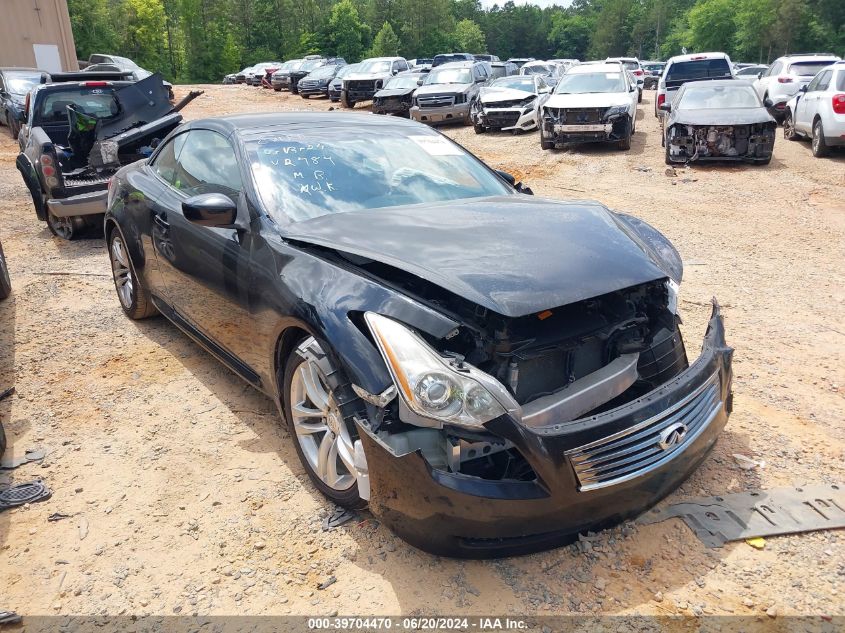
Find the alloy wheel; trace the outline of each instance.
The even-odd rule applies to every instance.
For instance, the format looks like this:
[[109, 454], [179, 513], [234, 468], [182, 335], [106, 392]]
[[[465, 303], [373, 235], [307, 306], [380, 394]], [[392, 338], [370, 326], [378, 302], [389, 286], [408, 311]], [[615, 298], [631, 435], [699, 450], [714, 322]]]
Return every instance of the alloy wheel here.
[[116, 234], [112, 239], [110, 251], [114, 280], [120, 302], [125, 309], [131, 309], [134, 298], [134, 285], [133, 276], [126, 249], [121, 237]]
[[314, 474], [328, 487], [337, 491], [349, 490], [356, 482], [356, 470], [354, 464], [354, 445], [341, 413], [327, 385], [322, 372], [313, 360], [304, 360], [295, 370], [290, 382], [289, 399], [294, 430], [304, 456]]
[[69, 217], [58, 217], [48, 210], [48, 225], [51, 230], [56, 236], [66, 240], [70, 240], [74, 237], [75, 229], [73, 218]]

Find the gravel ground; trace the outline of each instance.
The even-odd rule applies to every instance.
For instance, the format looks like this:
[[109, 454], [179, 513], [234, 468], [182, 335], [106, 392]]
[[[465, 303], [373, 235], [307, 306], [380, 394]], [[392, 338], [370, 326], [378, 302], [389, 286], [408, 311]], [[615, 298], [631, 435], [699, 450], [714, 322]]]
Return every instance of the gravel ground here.
[[[15, 294], [0, 305], [0, 388], [15, 384], [18, 394], [0, 402], [0, 412], [15, 452], [37, 446], [48, 452], [45, 460], [1, 476], [19, 482], [42, 477], [54, 491], [51, 500], [0, 514], [0, 607], [24, 614], [503, 614], [769, 614], [845, 614], [845, 532], [825, 532], [770, 538], [762, 551], [743, 543], [707, 550], [679, 520], [648, 526], [623, 526], [582, 543], [541, 554], [495, 561], [465, 562], [432, 557], [407, 546], [366, 513], [341, 528], [325, 532], [319, 526], [332, 508], [310, 485], [272, 403], [239, 380], [162, 318], [136, 323], [124, 318], [114, 293], [105, 249], [99, 240], [60, 242], [38, 221], [14, 163], [18, 146], [0, 129], [0, 233], [10, 266]], [[542, 197], [595, 199], [651, 222], [675, 243], [687, 263], [680, 303], [688, 351], [696, 355], [713, 295], [723, 304], [729, 343], [735, 347], [734, 412], [720, 442], [701, 468], [666, 501], [789, 484], [845, 481], [845, 153], [826, 160], [813, 160], [808, 144], [778, 140], [771, 166], [697, 166], [667, 177], [651, 97], [645, 94], [631, 151], [596, 146], [542, 153], [536, 133], [475, 135], [470, 127], [443, 130], [492, 165], [519, 175]], [[204, 86], [207, 93], [186, 109], [188, 118], [252, 110], [329, 109], [328, 102], [240, 86]], [[741, 470], [734, 460], [735, 452], [767, 463], [763, 469]], [[337, 581], [323, 590], [317, 586], [332, 577]], [[57, 511], [71, 517], [47, 522]]]

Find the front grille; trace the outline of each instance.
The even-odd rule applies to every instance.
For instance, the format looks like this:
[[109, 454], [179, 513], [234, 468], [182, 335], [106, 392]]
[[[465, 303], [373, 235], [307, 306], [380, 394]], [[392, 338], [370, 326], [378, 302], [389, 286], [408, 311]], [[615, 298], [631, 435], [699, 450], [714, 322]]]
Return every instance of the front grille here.
[[[719, 375], [717, 371], [700, 387], [667, 410], [628, 429], [584, 446], [565, 452], [574, 469], [582, 491], [597, 489], [627, 481], [643, 475], [665, 464], [691, 444], [706, 428], [716, 416], [723, 406], [720, 396]], [[667, 448], [660, 447], [661, 434], [679, 423], [685, 425], [686, 433], [681, 440]]]
[[420, 108], [430, 108], [450, 106], [455, 105], [455, 97], [452, 95], [434, 95], [430, 96], [421, 96], [417, 98], [418, 104]]
[[558, 109], [554, 108], [550, 108], [551, 114], [558, 119], [556, 122], [562, 124], [584, 124], [601, 123], [603, 119], [606, 108], [564, 108]]
[[299, 81], [298, 85], [300, 89], [318, 89], [320, 86], [319, 82], [311, 80], [313, 81]]
[[525, 103], [526, 99], [522, 97], [522, 99], [509, 100], [499, 101], [493, 103], [489, 103], [485, 104], [485, 107], [498, 108], [504, 108], [521, 107]]
[[351, 91], [362, 92], [374, 92], [376, 89], [375, 84], [377, 83], [373, 80], [369, 80], [363, 81], [351, 81], [347, 82], [347, 89]]
[[487, 111], [485, 114], [486, 122], [493, 127], [510, 127], [515, 126], [520, 116], [519, 111]]

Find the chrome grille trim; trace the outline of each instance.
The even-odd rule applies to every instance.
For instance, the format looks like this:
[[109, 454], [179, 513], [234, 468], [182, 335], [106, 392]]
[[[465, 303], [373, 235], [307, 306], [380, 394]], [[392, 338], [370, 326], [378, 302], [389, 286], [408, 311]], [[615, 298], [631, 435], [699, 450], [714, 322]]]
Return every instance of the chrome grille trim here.
[[440, 107], [455, 105], [455, 96], [420, 96], [418, 99], [418, 103], [421, 108]]
[[[618, 433], [565, 452], [578, 478], [580, 491], [589, 491], [621, 483], [646, 474], [666, 464], [692, 444], [717, 416], [724, 406], [721, 400], [719, 374], [717, 370], [702, 385], [669, 408], [650, 418]], [[667, 449], [658, 447], [661, 432], [680, 421], [687, 427], [686, 435], [680, 443]]]

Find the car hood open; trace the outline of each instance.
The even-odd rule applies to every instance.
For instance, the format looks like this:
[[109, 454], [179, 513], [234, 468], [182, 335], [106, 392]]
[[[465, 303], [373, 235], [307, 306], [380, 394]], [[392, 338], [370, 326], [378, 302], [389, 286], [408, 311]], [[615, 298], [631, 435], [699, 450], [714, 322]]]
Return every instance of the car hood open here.
[[669, 276], [626, 222], [598, 202], [560, 202], [516, 195], [441, 203], [434, 205], [415, 205], [329, 214], [290, 225], [284, 230], [284, 238], [329, 248], [386, 264], [417, 276], [506, 317], [519, 317]]

